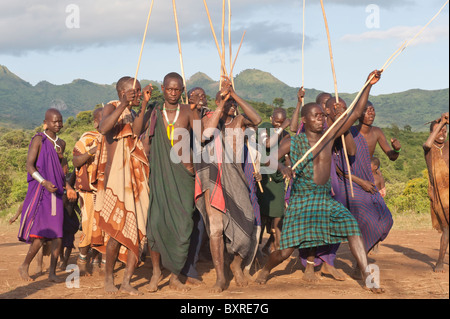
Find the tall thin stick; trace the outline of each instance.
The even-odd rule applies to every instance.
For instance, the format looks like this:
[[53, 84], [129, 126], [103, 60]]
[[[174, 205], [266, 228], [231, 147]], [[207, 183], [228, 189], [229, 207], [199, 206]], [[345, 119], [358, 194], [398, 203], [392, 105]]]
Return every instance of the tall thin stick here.
[[[222, 3], [222, 19], [221, 38], [221, 58], [224, 62], [225, 60], [225, 42], [224, 38], [225, 28], [225, 16], [226, 12], [225, 8], [226, 0], [223, 0]], [[219, 85], [220, 90], [222, 89], [223, 77], [225, 75], [224, 73], [223, 66], [222, 66], [221, 70], [220, 83], [220, 87]]]
[[[173, 4], [173, 8], [175, 23], [177, 35], [178, 46], [179, 50], [180, 62], [183, 80], [183, 81], [185, 92], [187, 92], [186, 79], [185, 75], [184, 68], [182, 53], [181, 42], [180, 37], [178, 20], [176, 6], [175, 0], [172, 0]], [[184, 105], [184, 100], [182, 96], [182, 101]], [[186, 93], [186, 97], [187, 99], [187, 95]]]
[[386, 63], [383, 69], [383, 70], [387, 69], [398, 56], [413, 42], [416, 38], [420, 36], [427, 27], [438, 17], [449, 2], [449, 0], [447, 0], [437, 13], [421, 30], [412, 38], [407, 42], [402, 45], [398, 51], [397, 49], [395, 56], [388, 62], [390, 63]]
[[[332, 70], [334, 81], [335, 93], [336, 99], [336, 103], [339, 103], [339, 99], [338, 92], [336, 72], [335, 69], [332, 48], [331, 43], [331, 39], [327, 20], [324, 6], [323, 1], [324, 0], [321, 0], [321, 5], [324, 18], [325, 26], [327, 34], [330, 57], [330, 58]], [[351, 171], [350, 162], [348, 156], [346, 147], [345, 136], [343, 135], [342, 134], [341, 139], [343, 148], [347, 166], [348, 170], [350, 186], [352, 197], [354, 197], [353, 180]]]
[[[303, 89], [305, 85], [305, 42], [305, 14], [306, 4], [306, 0], [303, 0], [303, 25], [302, 44], [302, 85]], [[305, 104], [305, 99], [302, 99], [302, 108]]]
[[233, 64], [231, 68], [230, 74], [233, 74], [234, 68], [240, 51], [246, 34], [246, 31], [244, 31], [243, 36], [242, 36], [240, 44], [235, 58]]
[[141, 61], [143, 50], [145, 43], [146, 37], [150, 19], [152, 13], [154, 2], [154, 0], [152, 0], [150, 8], [148, 15], [147, 21], [145, 29], [141, 46], [140, 54], [139, 56], [137, 68], [135, 74], [135, 76], [133, 86], [133, 91], [135, 88], [137, 79]]
[[[249, 142], [247, 139], [247, 145], [248, 151], [250, 155], [252, 163], [255, 173], [259, 173], [259, 172], [256, 167], [255, 160], [251, 151]], [[265, 193], [264, 192], [261, 182], [258, 182], [259, 188], [261, 193]]]
[[224, 70], [225, 71], [225, 75], [227, 75], [227, 69], [226, 71], [225, 61], [222, 56], [221, 50], [217, 39], [216, 35], [211, 18], [208, 7], [206, 1], [207, 0], [203, 0], [207, 15], [209, 20], [210, 26], [215, 42], [219, 55], [221, 62], [222, 67]]
[[372, 75], [368, 80], [360, 91], [357, 95], [354, 100], [350, 106], [327, 130], [315, 145], [307, 151], [304, 155], [292, 168], [293, 171], [311, 154], [330, 133], [335, 126], [346, 116], [351, 112], [359, 99], [363, 92], [370, 83], [374, 77], [376, 75]]
[[[231, 0], [228, 0], [228, 9], [229, 13], [228, 18], [228, 32], [229, 50], [230, 65], [230, 69], [232, 68], [233, 57], [232, 54], [232, 49], [231, 30], [231, 19], [232, 15], [231, 4]], [[232, 70], [230, 70], [230, 73], [229, 76], [232, 83], [232, 87], [235, 88], [234, 80], [232, 72]]]
[[328, 42], [330, 57], [331, 64], [333, 75], [334, 83], [336, 98], [336, 103], [339, 103], [339, 99], [338, 92], [336, 74], [334, 65], [333, 52], [332, 53], [331, 39], [328, 24], [324, 7], [323, 0], [320, 0], [323, 14], [324, 18], [325, 26], [327, 34]]

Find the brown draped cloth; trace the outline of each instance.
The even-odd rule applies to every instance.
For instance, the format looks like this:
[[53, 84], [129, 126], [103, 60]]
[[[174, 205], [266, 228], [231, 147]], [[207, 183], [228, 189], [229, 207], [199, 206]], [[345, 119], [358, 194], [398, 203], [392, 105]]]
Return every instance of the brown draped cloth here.
[[[93, 172], [92, 181], [97, 187], [97, 193], [95, 205], [95, 216], [99, 221], [99, 227], [106, 233], [103, 245], [95, 248], [105, 254], [108, 235], [118, 241], [122, 246], [119, 252], [119, 260], [127, 263], [128, 248], [137, 256], [136, 264], [147, 239], [146, 234], [147, 215], [149, 204], [149, 190], [148, 181], [149, 169], [148, 160], [141, 140], [133, 133], [132, 126], [134, 116], [127, 107], [122, 114], [114, 128], [115, 132], [114, 139], [117, 144], [115, 154], [107, 154], [106, 141], [104, 135], [97, 151]], [[105, 172], [107, 161], [107, 156], [113, 156], [110, 172], [105, 185]], [[117, 107], [119, 102], [114, 100], [111, 104]]]
[[433, 228], [441, 232], [443, 231], [443, 227], [448, 227], [449, 223], [449, 167], [445, 160], [440, 150], [433, 146], [430, 151], [431, 153], [425, 155], [430, 156], [429, 163], [429, 185], [428, 192], [430, 200], [431, 215]]

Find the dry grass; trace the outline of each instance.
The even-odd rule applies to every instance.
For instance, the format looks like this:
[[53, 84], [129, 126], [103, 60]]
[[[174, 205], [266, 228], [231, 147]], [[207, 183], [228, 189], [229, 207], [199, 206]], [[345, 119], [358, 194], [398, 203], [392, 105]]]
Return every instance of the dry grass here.
[[432, 229], [431, 217], [430, 214], [421, 214], [414, 212], [406, 212], [402, 213], [393, 213], [393, 217], [394, 221], [393, 229], [398, 230], [425, 230]]

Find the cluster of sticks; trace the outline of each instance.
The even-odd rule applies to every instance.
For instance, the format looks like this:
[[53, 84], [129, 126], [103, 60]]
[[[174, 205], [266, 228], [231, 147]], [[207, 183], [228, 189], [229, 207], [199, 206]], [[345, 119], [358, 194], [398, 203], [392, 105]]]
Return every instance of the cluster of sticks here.
[[[223, 77], [228, 77], [231, 81], [234, 89], [233, 70], [243, 42], [246, 32], [244, 32], [234, 62], [232, 58], [231, 27], [231, 0], [228, 0], [228, 33], [230, 64], [230, 73], [227, 72], [225, 58], [225, 28], [226, 6], [226, 0], [223, 0], [222, 9], [222, 18], [221, 47], [219, 44], [213, 25], [209, 9], [206, 0], [203, 0], [206, 11], [221, 63], [221, 86]], [[315, 145], [311, 148], [304, 155], [292, 168], [294, 171], [319, 145], [339, 122], [353, 110], [362, 93], [372, 80], [374, 75], [368, 80], [347, 109], [333, 124]], [[408, 41], [405, 41], [400, 48], [396, 50], [379, 71], [384, 72], [401, 53], [436, 19], [447, 5], [450, 0], [447, 0], [435, 16], [412, 38]], [[337, 105], [339, 100], [336, 75], [332, 50], [330, 34], [323, 1], [324, 0], [320, 0], [327, 34], [330, 58], [333, 75], [336, 101]], [[175, 0], [172, 0], [175, 23], [176, 28], [181, 67], [185, 90], [187, 93], [186, 79], [184, 69], [178, 20]], [[143, 38], [137, 67], [134, 80], [133, 89], [135, 88], [149, 23], [153, 8], [154, 0], [151, 3]], [[303, 0], [303, 30], [302, 53], [302, 87], [304, 87], [304, 65], [305, 27], [305, 12], [306, 0]], [[346, 149], [344, 136], [341, 136], [349, 173], [352, 196], [354, 197], [352, 181], [352, 175], [350, 171], [350, 166]], [[256, 172], [255, 163], [253, 163]]]
[[[375, 75], [372, 75], [367, 81], [357, 95], [354, 100], [344, 113], [337, 119], [335, 121], [331, 127], [324, 134], [314, 146], [307, 151], [304, 155], [291, 169], [294, 170], [313, 152], [328, 135], [335, 126], [346, 116], [352, 111], [363, 92], [372, 80]], [[447, 0], [435, 16], [413, 37], [409, 41], [405, 41], [389, 58], [381, 68], [380, 71], [384, 72], [401, 53], [434, 21], [440, 14], [450, 1]], [[326, 19], [323, 3], [323, 0], [321, 0], [322, 9], [324, 13], [325, 21]], [[337, 97], [337, 83], [335, 78], [336, 97]], [[332, 60], [331, 46], [330, 44], [330, 54]], [[335, 77], [334, 66], [333, 68], [333, 73]], [[328, 27], [326, 24], [327, 31], [328, 33]], [[337, 99], [337, 103], [339, 102]]]

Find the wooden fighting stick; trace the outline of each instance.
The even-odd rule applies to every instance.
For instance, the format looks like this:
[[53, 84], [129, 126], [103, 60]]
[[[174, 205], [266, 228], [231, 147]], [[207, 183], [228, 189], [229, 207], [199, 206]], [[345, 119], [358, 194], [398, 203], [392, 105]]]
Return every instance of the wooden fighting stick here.
[[[336, 74], [334, 63], [333, 53], [332, 51], [331, 40], [326, 14], [323, 2], [323, 0], [320, 0], [323, 14], [324, 18], [325, 26], [327, 34], [330, 57], [330, 58], [332, 70], [334, 82], [335, 94], [336, 100], [336, 104], [339, 104], [339, 99]], [[345, 137], [346, 136], [342, 135], [341, 138], [347, 166], [348, 170], [349, 178], [351, 193], [352, 197], [354, 197], [353, 181], [350, 163], [348, 155], [346, 146]]]

